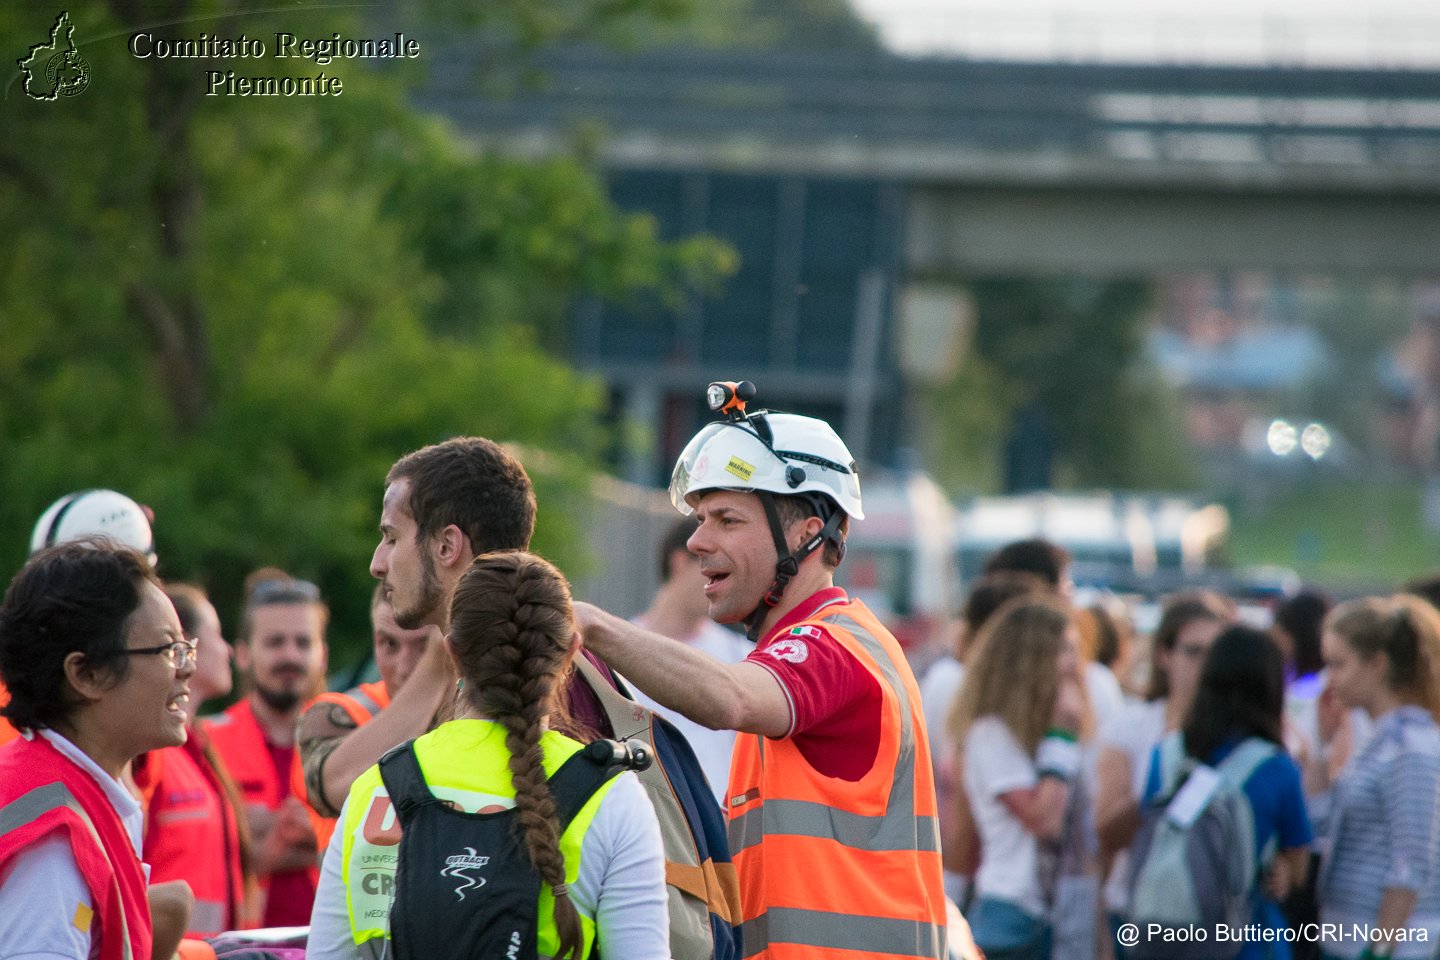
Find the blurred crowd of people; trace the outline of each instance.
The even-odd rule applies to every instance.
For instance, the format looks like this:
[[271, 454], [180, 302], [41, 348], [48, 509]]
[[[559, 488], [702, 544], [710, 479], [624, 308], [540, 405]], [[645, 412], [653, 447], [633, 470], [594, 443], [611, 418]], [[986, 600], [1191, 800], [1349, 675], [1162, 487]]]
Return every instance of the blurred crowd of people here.
[[1232, 599], [1201, 589], [1168, 596], [1148, 637], [1137, 633], [1126, 605], [1107, 595], [1077, 603], [1063, 548], [1033, 539], [997, 550], [967, 594], [949, 649], [924, 675], [921, 686], [937, 768], [948, 893], [963, 906], [977, 943], [990, 958], [1087, 957], [1428, 958], [1440, 955], [1440, 724], [1440, 577], [1419, 577], [1394, 594], [1333, 602], [1321, 591], [1307, 589], [1277, 602], [1263, 630]]

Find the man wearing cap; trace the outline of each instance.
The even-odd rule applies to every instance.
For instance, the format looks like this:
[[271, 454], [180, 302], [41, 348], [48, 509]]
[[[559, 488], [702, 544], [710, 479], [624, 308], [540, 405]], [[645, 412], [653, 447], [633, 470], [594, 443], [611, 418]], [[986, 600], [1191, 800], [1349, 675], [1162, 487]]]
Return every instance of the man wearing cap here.
[[932, 769], [917, 686], [897, 642], [866, 607], [833, 584], [851, 519], [864, 518], [854, 459], [829, 424], [813, 418], [746, 410], [753, 384], [711, 384], [709, 401], [726, 419], [703, 428], [682, 452], [672, 477], [671, 500], [698, 523], [687, 545], [699, 558], [712, 620], [744, 624], [757, 647], [743, 662], [727, 664], [584, 603], [575, 604], [585, 644], [657, 701], [710, 728], [739, 730], [727, 791], [731, 849], [740, 877], [744, 956], [765, 958], [944, 957], [946, 922]]

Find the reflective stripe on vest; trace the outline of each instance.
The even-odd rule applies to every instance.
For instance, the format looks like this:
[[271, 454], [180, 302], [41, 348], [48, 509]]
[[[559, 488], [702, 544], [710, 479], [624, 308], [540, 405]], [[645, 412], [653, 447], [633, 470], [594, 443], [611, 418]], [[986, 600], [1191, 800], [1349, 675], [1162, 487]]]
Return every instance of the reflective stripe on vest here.
[[388, 707], [390, 702], [387, 690], [381, 682], [361, 684], [344, 693], [324, 692], [311, 701], [311, 705], [321, 702], [330, 703], [341, 707], [357, 726], [362, 726], [369, 722], [382, 710]]
[[[430, 789], [444, 801], [474, 800], [473, 794], [514, 799], [504, 728], [487, 720], [466, 719], [451, 721], [415, 740], [415, 750]], [[343, 827], [341, 869], [352, 936], [364, 960], [383, 960], [390, 952], [388, 909], [379, 910], [375, 893], [361, 907], [384, 914], [371, 917], [357, 916], [357, 899], [353, 880], [364, 884], [355, 856], [360, 853], [360, 867], [382, 851], [395, 850], [398, 863], [399, 826], [376, 764], [364, 772], [351, 788]], [[567, 884], [574, 884], [578, 876], [581, 845], [603, 798], [617, 781], [612, 777], [586, 803], [560, 838]], [[554, 896], [542, 883], [538, 915], [538, 948], [543, 955], [551, 955], [560, 945], [553, 919]], [[557, 732], [546, 732], [541, 739], [546, 773], [549, 777], [582, 746]], [[595, 942], [594, 919], [580, 913], [584, 944], [579, 956], [589, 956]], [[373, 863], [370, 876], [386, 875], [393, 884], [395, 867], [388, 863]], [[364, 838], [368, 835], [385, 838], [379, 845]]]
[[755, 735], [739, 743], [732, 773], [730, 843], [740, 870], [746, 917], [742, 929], [745, 954], [787, 958], [828, 958], [833, 950], [859, 950], [872, 955], [937, 958], [944, 955], [945, 923], [938, 822], [930, 766], [913, 678], [902, 668], [898, 646], [860, 603], [853, 602], [829, 608], [804, 621], [831, 629], [835, 642], [852, 654], [881, 685], [882, 730], [875, 765], [853, 784], [822, 777], [807, 765], [792, 741], [769, 742]]
[[349, 695], [373, 718], [381, 709], [379, 705], [362, 686], [350, 691]]
[[770, 949], [772, 936], [777, 943], [794, 943], [842, 951], [845, 957], [854, 957], [858, 952], [868, 955], [932, 958], [942, 956], [945, 942], [945, 927], [917, 921], [875, 917], [857, 918], [849, 915], [790, 908], [771, 907], [766, 913], [742, 925], [743, 941], [747, 955]]
[[240, 925], [244, 884], [240, 860], [238, 823], [217, 774], [205, 752], [206, 733], [192, 730], [186, 744], [150, 752], [134, 769], [135, 779], [150, 796], [143, 857], [151, 866], [150, 883], [184, 879], [189, 885], [195, 898], [185, 935], [195, 939], [215, 935]]
[[229, 912], [228, 905], [223, 901], [204, 900], [196, 898], [192, 906], [187, 931], [211, 931], [211, 935], [224, 931], [229, 927], [228, 918]]
[[0, 834], [7, 833], [37, 818], [48, 811], [68, 806], [87, 824], [98, 843], [99, 837], [83, 809], [67, 787], [62, 783], [55, 782], [36, 787], [0, 808]]
[[[0, 808], [0, 836], [30, 824], [56, 810], [68, 809], [83, 825], [99, 850], [104, 851], [103, 841], [93, 821], [79, 801], [64, 783], [52, 782], [35, 787]], [[112, 918], [119, 922], [116, 943], [121, 960], [135, 960], [131, 940], [128, 917], [123, 906], [123, 898], [116, 896], [121, 905]], [[85, 876], [84, 865], [72, 849], [77, 865], [88, 888], [94, 881], [93, 877]], [[106, 940], [110, 938], [110, 931], [105, 931]], [[91, 905], [98, 911], [100, 903]], [[94, 898], [97, 892], [92, 889], [91, 894]]]
[[767, 833], [833, 839], [847, 847], [872, 851], [917, 851], [940, 852], [938, 816], [916, 816], [913, 821], [906, 816], [916, 810], [915, 761], [906, 761], [906, 745], [914, 741], [911, 705], [903, 680], [883, 646], [871, 636], [870, 631], [852, 617], [842, 615], [824, 620], [849, 633], [860, 643], [895, 694], [901, 722], [900, 747], [897, 753], [886, 812], [878, 816], [861, 815], [816, 802], [768, 798], [762, 805], [730, 821], [730, 846], [735, 855], [761, 841]]

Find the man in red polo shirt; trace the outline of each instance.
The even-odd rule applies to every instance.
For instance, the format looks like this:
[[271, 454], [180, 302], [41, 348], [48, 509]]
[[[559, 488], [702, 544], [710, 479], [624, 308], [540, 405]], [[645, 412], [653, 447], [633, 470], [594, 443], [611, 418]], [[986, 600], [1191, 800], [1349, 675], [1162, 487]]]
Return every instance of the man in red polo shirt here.
[[862, 604], [834, 585], [833, 574], [842, 557], [850, 519], [863, 519], [858, 475], [850, 452], [827, 423], [812, 418], [745, 410], [754, 386], [712, 383], [707, 399], [726, 419], [703, 428], [683, 451], [672, 476], [671, 500], [698, 523], [687, 545], [699, 558], [712, 620], [746, 625], [757, 649], [740, 663], [726, 663], [586, 604], [575, 604], [585, 644], [657, 701], [707, 727], [739, 730], [727, 791], [731, 851], [739, 874], [745, 956], [820, 959], [844, 956], [944, 958], [946, 922], [932, 769], [917, 685], [896, 640]]

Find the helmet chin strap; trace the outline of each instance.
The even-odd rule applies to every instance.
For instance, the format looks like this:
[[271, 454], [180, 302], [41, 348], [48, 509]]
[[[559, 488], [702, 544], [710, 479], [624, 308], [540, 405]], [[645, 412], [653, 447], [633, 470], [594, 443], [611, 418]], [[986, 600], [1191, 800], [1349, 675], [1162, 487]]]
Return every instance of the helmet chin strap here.
[[758, 642], [762, 623], [769, 612], [779, 604], [788, 583], [798, 572], [801, 563], [829, 539], [838, 538], [838, 532], [845, 515], [839, 508], [833, 510], [821, 529], [810, 539], [791, 553], [775, 502], [774, 495], [767, 491], [756, 491], [765, 511], [777, 554], [775, 579], [753, 611], [742, 621], [747, 627], [746, 636], [752, 642]]

